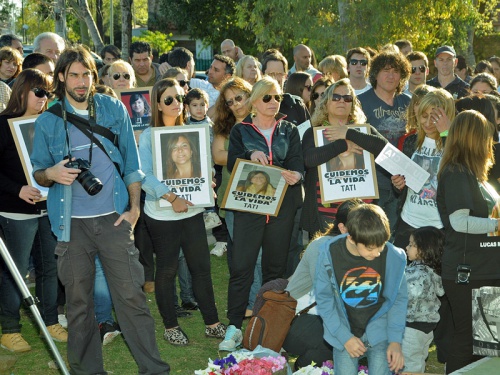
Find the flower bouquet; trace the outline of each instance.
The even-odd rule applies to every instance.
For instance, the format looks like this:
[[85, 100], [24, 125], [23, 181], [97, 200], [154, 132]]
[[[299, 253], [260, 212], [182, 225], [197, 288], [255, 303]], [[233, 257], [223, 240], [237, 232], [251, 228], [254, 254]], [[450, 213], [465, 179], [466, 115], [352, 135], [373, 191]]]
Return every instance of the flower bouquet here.
[[278, 356], [274, 357], [270, 356], [259, 358], [255, 357], [251, 352], [245, 351], [247, 352], [240, 351], [242, 352], [236, 352], [224, 358], [213, 360], [209, 359], [208, 366], [205, 370], [198, 370], [193, 373], [196, 375], [287, 375], [286, 361], [283, 356]]
[[[333, 362], [329, 361], [325, 361], [321, 367], [316, 366], [314, 363], [305, 367], [303, 367], [297, 371], [292, 374], [295, 375], [334, 375], [334, 369]], [[364, 366], [358, 366], [358, 375], [368, 375], [368, 367]]]

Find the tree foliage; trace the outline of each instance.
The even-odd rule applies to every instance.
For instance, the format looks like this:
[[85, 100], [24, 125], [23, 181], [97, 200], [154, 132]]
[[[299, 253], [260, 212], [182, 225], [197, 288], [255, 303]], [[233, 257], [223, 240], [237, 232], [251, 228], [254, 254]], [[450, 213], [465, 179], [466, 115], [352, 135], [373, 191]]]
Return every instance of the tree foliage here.
[[158, 31], [142, 31], [140, 37], [133, 37], [132, 40], [133, 42], [140, 41], [148, 42], [152, 48], [158, 50], [160, 55], [171, 50], [176, 43], [168, 38], [172, 37], [171, 33], [166, 35]]

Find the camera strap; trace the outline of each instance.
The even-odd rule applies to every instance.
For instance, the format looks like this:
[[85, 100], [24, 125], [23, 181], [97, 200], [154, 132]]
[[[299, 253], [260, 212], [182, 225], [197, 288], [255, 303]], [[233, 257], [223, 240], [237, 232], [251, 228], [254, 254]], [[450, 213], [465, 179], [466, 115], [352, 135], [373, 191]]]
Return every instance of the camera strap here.
[[[120, 170], [119, 164], [113, 161], [101, 142], [93, 133], [96, 133], [108, 139], [118, 148], [118, 135], [115, 134], [108, 129], [97, 124], [95, 126], [91, 126], [90, 122], [84, 118], [74, 114], [63, 111], [61, 104], [57, 103], [47, 110], [49, 112], [61, 118], [66, 121], [65, 117], [63, 113], [64, 112], [68, 121], [78, 129], [85, 135], [108, 156], [115, 166], [120, 175], [123, 176]], [[93, 121], [95, 122], [95, 116]], [[67, 130], [66, 132], [68, 137]]]

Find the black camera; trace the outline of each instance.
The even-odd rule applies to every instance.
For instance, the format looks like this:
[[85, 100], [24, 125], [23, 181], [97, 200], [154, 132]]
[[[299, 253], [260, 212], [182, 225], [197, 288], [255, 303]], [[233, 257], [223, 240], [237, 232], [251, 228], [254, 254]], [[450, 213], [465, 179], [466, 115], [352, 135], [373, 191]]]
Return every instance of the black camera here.
[[103, 186], [102, 182], [91, 173], [90, 169], [91, 165], [87, 160], [81, 159], [80, 158], [73, 161], [70, 161], [65, 165], [67, 168], [80, 169], [81, 171], [76, 179], [82, 186], [85, 191], [90, 195], [93, 196], [100, 192]]
[[457, 269], [456, 285], [457, 284], [468, 284], [471, 271], [471, 269], [470, 265], [466, 264], [458, 264]]

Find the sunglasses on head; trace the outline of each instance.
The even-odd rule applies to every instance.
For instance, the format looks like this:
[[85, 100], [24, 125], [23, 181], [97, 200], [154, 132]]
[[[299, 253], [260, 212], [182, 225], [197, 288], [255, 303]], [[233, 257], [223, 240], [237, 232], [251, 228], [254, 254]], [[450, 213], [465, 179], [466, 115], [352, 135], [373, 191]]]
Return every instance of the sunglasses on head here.
[[344, 102], [349, 103], [353, 102], [353, 96], [351, 95], [346, 95], [332, 94], [332, 101], [337, 101], [337, 102], [341, 100], [342, 99], [344, 99]]
[[264, 95], [262, 99], [264, 103], [269, 103], [273, 97], [277, 102], [281, 102], [283, 99], [282, 95], [277, 94], [273, 95], [271, 95], [267, 94], [269, 95]]
[[30, 90], [34, 93], [34, 94], [36, 97], [41, 98], [45, 97], [49, 98], [51, 97], [51, 93], [45, 90], [46, 89], [38, 88], [34, 88]]
[[115, 80], [119, 80], [122, 75], [125, 80], [130, 80], [131, 77], [130, 74], [126, 73], [114, 73], [112, 76], [113, 79]]
[[237, 101], [239, 103], [243, 100], [244, 96], [243, 94], [240, 94], [236, 96], [235, 95], [234, 100], [229, 100], [225, 102], [226, 106], [230, 107], [234, 105]]
[[169, 96], [165, 97], [164, 102], [164, 104], [168, 106], [172, 104], [175, 98], [179, 103], [183, 103], [183, 102], [185, 98], [183, 95], [178, 95], [180, 94], [173, 96], [175, 97]]
[[316, 92], [314, 93], [313, 93], [311, 97], [313, 99], [311, 100], [316, 100], [321, 97], [321, 99], [324, 95], [324, 92], [320, 93], [322, 94]]
[[359, 60], [357, 59], [351, 59], [350, 62], [350, 64], [354, 66], [358, 64], [358, 63], [362, 66], [366, 66], [368, 62], [366, 59]]
[[417, 70], [418, 68], [420, 72], [423, 73], [426, 71], [426, 67], [425, 65], [421, 65], [417, 67], [412, 67], [412, 74], [414, 74]]
[[187, 85], [188, 83], [188, 81], [186, 80], [178, 80], [180, 86], [183, 87]]

